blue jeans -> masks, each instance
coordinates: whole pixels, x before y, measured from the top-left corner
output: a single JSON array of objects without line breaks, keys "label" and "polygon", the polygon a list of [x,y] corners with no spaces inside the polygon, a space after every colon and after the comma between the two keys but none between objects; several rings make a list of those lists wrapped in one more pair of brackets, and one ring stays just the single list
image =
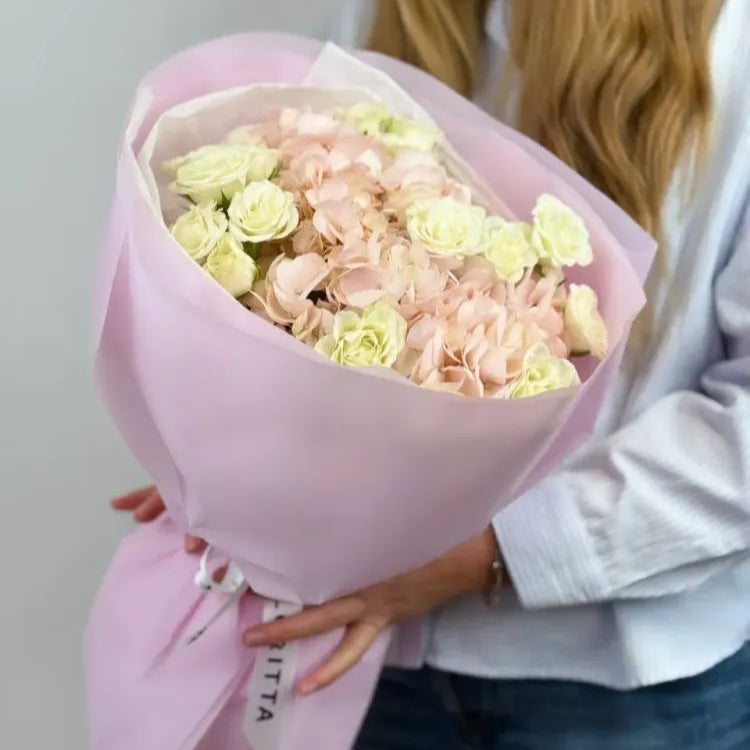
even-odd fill
[{"label": "blue jeans", "polygon": [[439,672],[428,668],[418,671],[386,670],[354,750],[750,750],[750,645],[717,666],[698,676],[624,692],[582,683],[533,680],[491,680]]}]

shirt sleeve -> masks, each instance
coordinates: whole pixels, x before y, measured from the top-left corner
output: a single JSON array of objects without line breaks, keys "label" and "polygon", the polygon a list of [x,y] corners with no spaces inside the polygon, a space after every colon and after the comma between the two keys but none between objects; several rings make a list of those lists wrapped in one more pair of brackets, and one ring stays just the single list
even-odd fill
[{"label": "shirt sleeve", "polygon": [[701,391],[679,391],[662,398],[625,427],[585,447],[560,472],[553,473],[496,516],[493,523],[510,576],[523,605],[532,609],[620,599],[658,597],[692,590],[720,570],[750,557],[750,211],[746,211],[730,260],[716,281],[714,290],[717,319],[724,337],[726,358],[710,367],[701,379]]}]

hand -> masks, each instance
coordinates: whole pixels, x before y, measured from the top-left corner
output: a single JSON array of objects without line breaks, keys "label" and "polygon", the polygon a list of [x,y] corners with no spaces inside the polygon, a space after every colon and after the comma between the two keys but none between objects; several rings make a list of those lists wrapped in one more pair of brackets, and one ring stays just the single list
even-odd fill
[{"label": "hand", "polygon": [[[152,485],[131,492],[116,498],[110,502],[114,510],[132,512],[134,520],[140,523],[151,522],[160,516],[166,509],[164,501],[156,487]],[[205,542],[197,536],[185,535],[185,550],[190,553],[200,553],[205,547]]]},{"label": "hand", "polygon": [[346,630],[342,641],[327,660],[299,683],[299,692],[307,694],[331,684],[355,665],[385,628],[402,620],[424,613],[461,594],[488,589],[492,583],[491,567],[497,553],[496,538],[493,530],[489,527],[484,532],[424,566],[323,605],[309,608],[296,615],[250,628],[244,634],[245,645],[254,647],[290,641],[327,632],[343,626]]}]

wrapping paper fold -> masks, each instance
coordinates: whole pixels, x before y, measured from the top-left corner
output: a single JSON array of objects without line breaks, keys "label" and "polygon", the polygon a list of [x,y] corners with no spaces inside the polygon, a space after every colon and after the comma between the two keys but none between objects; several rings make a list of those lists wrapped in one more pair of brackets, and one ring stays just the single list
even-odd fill
[{"label": "wrapping paper fold", "polygon": [[[273,34],[250,34],[218,40],[180,54],[150,74],[139,90],[119,158],[116,196],[96,284],[97,383],[102,399],[131,448],[162,491],[172,519],[136,533],[123,544],[102,587],[88,630],[87,659],[92,746],[96,750],[247,750],[242,730],[245,685],[255,656],[240,645],[240,630],[262,616],[259,597],[247,597],[192,647],[182,637],[222,602],[192,587],[195,562],[181,551],[180,531],[201,535],[235,562],[259,596],[307,605],[319,603],[424,563],[483,529],[498,510],[550,471],[587,436],[619,364],[630,323],[644,302],[642,286],[655,243],[611,202],[540,147],[492,119],[430,77],[405,64],[373,54],[358,53],[356,59],[307,39]],[[337,89],[339,98],[363,91],[404,113],[433,119],[445,132],[457,167],[478,174],[475,184],[514,214],[527,215],[540,192],[552,192],[577,210],[589,226],[596,262],[571,276],[597,289],[614,350],[605,362],[582,361],[580,387],[519,401],[478,400],[437,393],[334,365],[241,307],[179,250],[168,233],[160,213],[167,196],[149,168],[168,151],[169,118],[182,112],[189,123],[200,120],[186,103],[204,96],[211,105],[254,84],[264,84],[277,93],[289,85]],[[385,634],[364,662],[337,685],[316,696],[285,702],[281,748],[343,750],[351,745],[371,695],[391,634]],[[333,648],[338,633],[301,644],[296,670],[303,673]],[[413,627],[393,652],[401,663],[419,661]],[[205,132],[199,127],[186,135],[198,142]]]}]

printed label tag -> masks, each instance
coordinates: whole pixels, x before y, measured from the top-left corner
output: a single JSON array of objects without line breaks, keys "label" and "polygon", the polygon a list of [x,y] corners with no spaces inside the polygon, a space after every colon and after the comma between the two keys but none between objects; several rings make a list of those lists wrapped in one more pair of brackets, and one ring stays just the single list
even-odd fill
[{"label": "printed label tag", "polygon": [[[258,649],[255,663],[248,687],[248,701],[244,724],[245,735],[254,750],[278,750],[281,746],[285,717],[288,713],[294,698],[293,692],[297,646],[297,642],[275,644]],[[301,610],[301,605],[269,600],[264,604],[263,621],[268,622],[295,614]]]}]

